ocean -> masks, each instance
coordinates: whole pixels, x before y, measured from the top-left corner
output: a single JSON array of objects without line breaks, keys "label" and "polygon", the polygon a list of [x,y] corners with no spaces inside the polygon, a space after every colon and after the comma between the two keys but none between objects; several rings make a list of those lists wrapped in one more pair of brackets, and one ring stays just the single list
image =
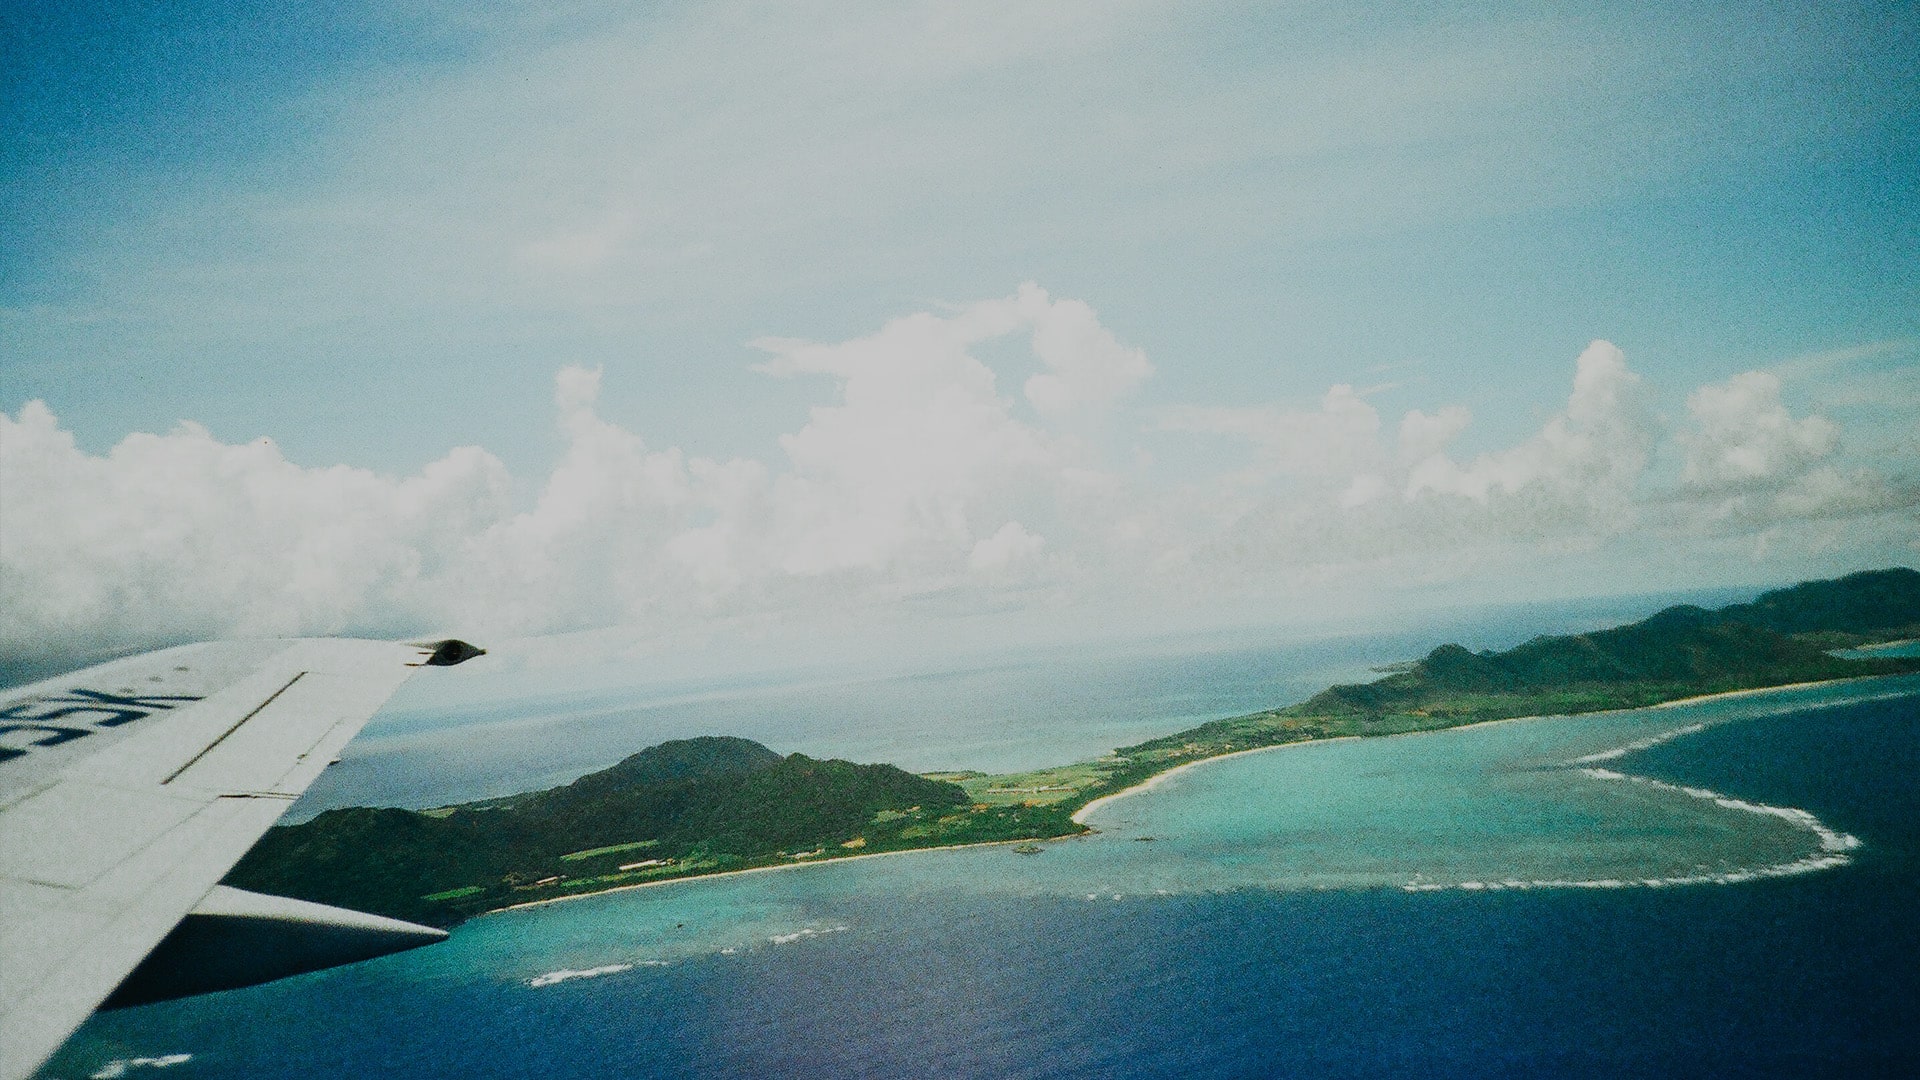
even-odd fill
[{"label": "ocean", "polygon": [[423,808],[556,786],[662,740],[720,733],[756,739],[783,753],[886,762],[915,771],[968,768],[991,772],[1017,771],[1097,757],[1113,749],[1210,720],[1300,701],[1334,683],[1370,680],[1375,666],[1416,659],[1443,641],[1503,650],[1538,635],[1579,632],[1638,619],[1665,605],[1687,602],[1713,606],[1749,598],[1749,592],[1713,590],[1424,613],[1404,627],[1303,638],[1253,631],[955,657],[945,667],[909,671],[805,670],[538,694],[503,693],[484,703],[435,704],[419,679],[377,715],[285,817],[295,823],[331,807],[365,805]]},{"label": "ocean", "polygon": [[1920,676],[1780,691],[1635,712],[1506,722],[1426,735],[1313,744],[1209,762],[1093,811],[1097,835],[1022,856],[1005,847],[905,854],[642,889],[484,916],[428,949],[249,989],[96,1016],[49,1065],[47,1076],[286,1077],[851,1077],[1908,1076],[1920,1074],[1920,788]]}]

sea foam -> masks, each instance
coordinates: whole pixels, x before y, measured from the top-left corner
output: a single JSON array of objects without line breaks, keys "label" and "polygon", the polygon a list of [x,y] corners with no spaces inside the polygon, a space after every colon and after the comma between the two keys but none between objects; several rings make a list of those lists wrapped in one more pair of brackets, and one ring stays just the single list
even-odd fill
[{"label": "sea foam", "polygon": [[1819,853],[1773,864],[1697,874],[1639,878],[1552,879],[1469,881],[1447,884],[1422,881],[1420,874],[1400,887],[1406,892],[1458,890],[1469,892],[1536,889],[1600,889],[1653,888],[1709,884],[1731,884],[1812,873],[1847,865],[1852,861],[1848,853],[1863,846],[1856,836],[1831,828],[1808,810],[1754,802],[1731,797],[1703,787],[1680,785],[1599,767],[1591,763],[1613,760],[1705,729],[1709,724],[1699,722],[1570,761],[1581,775],[1600,782],[1633,784],[1711,802],[1725,809],[1776,818],[1813,835],[1819,845]]},{"label": "sea foam", "polygon": [[1680,793],[1694,798],[1712,802],[1726,809],[1778,818],[1815,836],[1824,852],[1842,852],[1854,850],[1862,845],[1856,836],[1830,828],[1809,811],[1797,808],[1776,806],[1733,798],[1705,788],[1677,785],[1650,778],[1630,775],[1610,770],[1589,767],[1580,769],[1581,773],[1597,780],[1639,784],[1658,790]]},{"label": "sea foam", "polygon": [[790,933],[771,935],[768,940],[773,944],[778,945],[790,944],[804,939],[828,934],[848,931],[850,927],[843,925],[837,925],[823,929],[811,928],[805,928]]},{"label": "sea foam", "polygon": [[530,987],[538,988],[578,979],[585,979],[626,972],[634,968],[634,963],[614,963],[587,969],[562,969],[538,975],[528,981]]},{"label": "sea foam", "polygon": [[90,1075],[90,1080],[116,1080],[127,1075],[129,1071],[139,1068],[165,1068],[191,1061],[193,1056],[190,1052],[154,1056],[117,1059],[108,1062]]},{"label": "sea foam", "polygon": [[1699,722],[1664,732],[1596,753],[1573,759],[1570,763],[1577,765],[1617,759],[1632,753],[1656,747],[1681,737],[1702,731],[1710,725],[1705,722]]}]

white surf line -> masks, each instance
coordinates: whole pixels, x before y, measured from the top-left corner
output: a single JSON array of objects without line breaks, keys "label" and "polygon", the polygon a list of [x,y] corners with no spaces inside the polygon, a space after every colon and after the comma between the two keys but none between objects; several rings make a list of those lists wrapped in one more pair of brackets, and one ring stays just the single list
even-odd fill
[{"label": "white surf line", "polygon": [[1592,766],[1593,762],[1615,759],[1635,751],[1650,748],[1728,721],[1712,721],[1688,725],[1609,750],[1572,760],[1581,774],[1598,781],[1631,783],[1711,802],[1725,809],[1778,818],[1817,837],[1821,852],[1791,861],[1719,872],[1653,878],[1555,879],[1508,879],[1496,881],[1467,881],[1452,885],[1421,882],[1417,878],[1400,887],[1407,892],[1451,891],[1486,891],[1561,888],[1649,888],[1711,884],[1735,884],[1755,880],[1795,876],[1845,866],[1853,861],[1849,853],[1863,846],[1858,837],[1829,827],[1808,810],[1740,800],[1706,788],[1680,785]]},{"label": "white surf line", "polygon": [[823,929],[819,929],[810,927],[789,933],[771,935],[768,940],[771,944],[778,945],[790,944],[808,938],[829,934],[849,931],[850,927],[843,924],[839,924]]},{"label": "white surf line", "polygon": [[1567,764],[1584,765],[1604,761],[1614,760],[1632,753],[1656,747],[1681,737],[1699,732],[1712,725],[1705,721],[1688,725],[1631,742],[1615,748],[1572,759]]},{"label": "white surf line", "polygon": [[651,960],[644,960],[636,962],[614,963],[586,969],[561,969],[536,976],[527,981],[531,988],[540,988],[574,980],[594,978],[631,971],[637,966],[655,967],[660,966],[667,966],[665,961]]},{"label": "white surf line", "polygon": [[1858,837],[1830,828],[1810,812],[1802,809],[1751,802],[1727,796],[1705,788],[1677,785],[1650,778],[1630,775],[1604,769],[1588,767],[1579,771],[1597,780],[1631,782],[1664,791],[1679,792],[1694,798],[1711,801],[1724,808],[1779,818],[1818,837],[1822,851],[1833,853],[1852,851],[1862,846]]},{"label": "white surf line", "polygon": [[[1663,732],[1610,749],[1572,759],[1567,764],[1582,765],[1617,759],[1632,753],[1652,748],[1711,727],[1792,712],[1811,711],[1869,703],[1911,696],[1912,690],[1889,690],[1820,702],[1800,703],[1787,701],[1775,703],[1765,710],[1712,718]],[[1849,681],[1833,680],[1826,683],[1803,683],[1728,692],[1646,706],[1648,710],[1670,708],[1741,696],[1759,696],[1775,691],[1802,689]]]},{"label": "white surf line", "polygon": [[191,1061],[194,1056],[190,1053],[175,1053],[164,1055],[114,1059],[108,1062],[90,1075],[90,1080],[116,1080],[127,1075],[130,1070],[142,1068],[166,1068]]},{"label": "white surf line", "polygon": [[[1492,719],[1454,726],[1381,735],[1351,735],[1307,739],[1237,751],[1184,763],[1122,790],[1092,800],[1071,816],[1072,823],[1084,825],[1091,813],[1115,801],[1150,790],[1188,770],[1244,756],[1351,741],[1435,737],[1491,726],[1560,718],[1604,716],[1625,713],[1683,708],[1710,702],[1751,697],[1759,697],[1840,684],[1886,678],[1899,679],[1908,677],[1867,675],[1714,692],[1629,708],[1602,710],[1590,713],[1540,714]],[[1911,696],[1912,689],[1895,689],[1824,702],[1808,703],[1780,702],[1773,711],[1718,717],[1567,762],[1572,765],[1609,760],[1720,724],[1787,712],[1845,706]]]}]

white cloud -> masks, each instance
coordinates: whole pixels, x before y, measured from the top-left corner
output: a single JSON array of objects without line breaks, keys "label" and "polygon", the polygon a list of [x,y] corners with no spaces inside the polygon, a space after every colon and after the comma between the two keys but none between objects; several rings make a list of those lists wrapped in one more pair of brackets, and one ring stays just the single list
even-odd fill
[{"label": "white cloud", "polygon": [[1838,432],[1836,425],[1817,415],[1794,420],[1780,401],[1780,379],[1769,373],[1752,370],[1721,383],[1701,387],[1688,396],[1687,407],[1698,429],[1681,436],[1687,454],[1683,482],[1703,487],[1777,484],[1802,475],[1835,450]]},{"label": "white cloud", "polygon": [[[1526,439],[1460,463],[1448,451],[1472,420],[1459,406],[1407,411],[1394,426],[1347,384],[1333,386],[1315,408],[1193,406],[1163,411],[1143,436],[1222,435],[1246,445],[1240,461],[1156,483],[1150,456],[1079,439],[1078,420],[1114,404],[1152,371],[1143,354],[1118,343],[1087,306],[1026,285],[1012,296],[892,320],[870,335],[834,344],[763,338],[767,374],[825,380],[827,392],[771,460],[715,460],[657,447],[599,414],[601,371],[569,366],[556,375],[552,405],[565,448],[528,506],[514,507],[506,467],[480,448],[458,448],[411,477],[290,463],[271,442],[223,445],[198,425],[129,436],[105,455],[86,454],[40,401],[0,421],[0,656],[31,658],[208,636],[449,630],[489,637],[621,625],[668,634],[722,619],[851,618],[933,598],[948,612],[1003,610],[1064,599],[1185,607],[1354,575],[1414,580],[1467,572],[1482,559],[1546,559],[1646,538],[1739,538],[1756,558],[1836,549],[1839,525],[1868,530],[1889,551],[1911,540],[1920,485],[1843,458],[1832,422],[1788,414],[1773,376],[1750,372],[1693,392],[1689,427],[1670,438],[1686,462],[1680,483],[1663,486],[1648,468],[1665,433],[1642,401],[1642,383],[1615,346],[1596,341],[1578,357],[1566,405]],[[1025,419],[995,370],[977,353],[1002,339],[1024,341],[1054,400]]]},{"label": "white cloud", "polygon": [[1390,489],[1385,479],[1377,473],[1364,473],[1354,477],[1339,498],[1339,506],[1349,509],[1361,506],[1385,496]]},{"label": "white cloud", "polygon": [[1690,426],[1675,437],[1684,459],[1680,490],[1672,493],[1673,502],[1684,509],[1679,516],[1692,531],[1776,535],[1779,522],[1829,522],[1911,512],[1920,502],[1920,477],[1889,475],[1881,470],[1892,462],[1881,459],[1869,466],[1841,461],[1839,425],[1817,414],[1794,418],[1781,401],[1781,382],[1771,372],[1751,371],[1697,389],[1687,398]]},{"label": "white cloud", "polygon": [[1276,477],[1332,479],[1343,483],[1355,473],[1384,467],[1385,461],[1379,442],[1381,423],[1378,412],[1346,383],[1331,387],[1316,410],[1287,409],[1275,406],[1179,407],[1165,411],[1160,420],[1161,429],[1231,436],[1251,442],[1256,458],[1248,478],[1259,481]]},{"label": "white cloud", "polygon": [[895,320],[874,335],[831,346],[765,338],[755,343],[775,356],[762,369],[780,375],[825,374],[840,380],[838,403],[813,407],[806,427],[779,440],[792,466],[775,484],[773,513],[786,546],[780,569],[795,575],[893,567],[938,573],[971,549],[979,517],[1032,499],[1051,500],[1048,488],[1074,484],[1087,452],[1072,440],[1019,420],[997,386],[996,373],[969,352],[974,345],[1029,329],[1034,356],[1071,373],[1061,384],[1064,403],[1093,405],[1100,395],[1073,389],[1089,385],[1107,390],[1137,379],[1128,366],[1135,352],[1101,347],[1114,341],[1083,304],[1053,301],[1031,284],[1009,299],[980,302],[948,317],[921,314]]},{"label": "white cloud", "polygon": [[[1693,401],[1711,404],[1713,438],[1690,431],[1673,435],[1649,407],[1645,386],[1616,346],[1597,340],[1579,355],[1567,404],[1525,440],[1460,461],[1447,450],[1472,422],[1467,410],[1456,406],[1405,412],[1391,442],[1373,408],[1345,386],[1336,386],[1314,412],[1269,406],[1186,408],[1162,413],[1162,429],[1234,436],[1251,444],[1252,462],[1209,501],[1180,503],[1186,522],[1209,522],[1182,535],[1181,572],[1223,590],[1270,575],[1297,580],[1422,580],[1501,565],[1507,574],[1527,563],[1575,552],[1598,566],[1607,549],[1669,544],[1662,558],[1683,560],[1699,552],[1698,578],[1717,579],[1725,570],[1720,537],[1766,535],[1751,557],[1777,560],[1816,553],[1831,558],[1838,549],[1828,523],[1844,520],[1856,524],[1855,550],[1887,552],[1914,529],[1898,515],[1920,503],[1920,485],[1863,465],[1807,467],[1832,450],[1827,427],[1788,418],[1765,393],[1727,395],[1725,386],[1702,388]],[[1779,484],[1760,497],[1743,488],[1732,493],[1663,481],[1651,467],[1664,443],[1676,449],[1757,448],[1781,468]],[[1749,390],[1769,384],[1751,372],[1725,385]]]},{"label": "white cloud", "polygon": [[769,374],[831,378],[833,399],[812,409],[805,426],[779,439],[785,461],[711,460],[657,448],[597,413],[601,371],[569,366],[555,379],[554,410],[566,447],[528,509],[513,511],[505,467],[480,449],[461,448],[411,478],[291,464],[269,443],[225,446],[191,423],[165,436],[132,434],[103,458],[82,453],[42,402],[0,422],[5,441],[4,598],[0,653],[31,654],[43,646],[79,649],[189,637],[338,632],[455,625],[470,633],[543,633],[605,624],[677,625],[707,617],[845,606],[1005,579],[1005,571],[1031,564],[1045,543],[1040,532],[1071,507],[1085,530],[1089,507],[1114,502],[1117,479],[1077,440],[1017,418],[993,371],[968,351],[987,340],[1025,332],[1036,364],[1058,371],[1075,410],[1097,407],[1142,378],[1143,357],[1118,345],[1085,305],[1031,287],[945,315],[917,314],[894,320],[872,335],[833,345],[764,339]]},{"label": "white cloud", "polygon": [[1091,307],[1077,300],[1050,301],[1045,291],[1030,283],[1022,286],[1015,303],[1033,326],[1032,349],[1050,371],[1030,377],[1023,389],[1028,400],[1043,413],[1063,413],[1079,407],[1108,405],[1133,391],[1153,370],[1142,349],[1125,347],[1098,321]]},{"label": "white cloud", "polygon": [[499,461],[478,448],[458,448],[411,478],[394,479],[347,467],[303,468],[285,460],[271,441],[222,445],[200,426],[185,422],[168,435],[131,434],[104,457],[82,453],[45,404],[35,401],[13,419],[0,414],[0,487],[6,502],[0,533],[0,654],[24,656],[198,637],[314,633],[421,623],[432,607],[417,586],[459,560],[468,538],[505,509],[509,481]]},{"label": "white cloud", "polygon": [[555,408],[568,445],[530,510],[496,520],[467,540],[464,560],[440,582],[443,606],[462,622],[544,631],[622,620],[643,603],[658,602],[671,579],[658,552],[701,509],[706,492],[694,483],[693,471],[679,450],[649,451],[639,437],[601,419],[595,412],[600,372],[567,367],[556,377]]},{"label": "white cloud", "polygon": [[1440,454],[1471,422],[1471,413],[1461,406],[1446,406],[1431,416],[1415,408],[1404,415],[1399,428],[1398,457],[1402,463],[1416,463]]},{"label": "white cloud", "polygon": [[[1347,384],[1333,386],[1313,411],[1273,406],[1187,407],[1163,412],[1161,429],[1232,436],[1251,443],[1254,461],[1233,479],[1238,490],[1263,493],[1241,511],[1249,532],[1267,538],[1233,542],[1265,559],[1277,546],[1324,552],[1369,551],[1435,542],[1435,530],[1531,535],[1594,535],[1621,530],[1633,521],[1636,492],[1661,432],[1640,391],[1640,380],[1612,344],[1597,340],[1579,356],[1567,405],[1528,439],[1461,464],[1446,449],[1470,425],[1471,415],[1458,405],[1405,413],[1390,444],[1377,410]],[[1336,512],[1368,508],[1364,518]]]},{"label": "white cloud", "polygon": [[1001,571],[1037,557],[1045,544],[1044,538],[1030,533],[1018,522],[1008,522],[991,536],[975,544],[968,561],[971,569],[981,572]]},{"label": "white cloud", "polygon": [[[1413,464],[1405,490],[1410,499],[1427,493],[1463,496],[1484,504],[1495,494],[1513,496],[1525,493],[1592,509],[1623,509],[1646,467],[1659,432],[1639,393],[1640,377],[1628,368],[1622,351],[1607,341],[1595,341],[1578,357],[1572,393],[1563,412],[1551,419],[1537,435],[1507,450],[1481,455],[1464,467],[1438,451]],[[1425,418],[1403,422],[1403,446],[1410,427],[1415,440],[1431,441],[1450,426],[1465,427],[1465,416],[1457,413],[1436,420]]]}]

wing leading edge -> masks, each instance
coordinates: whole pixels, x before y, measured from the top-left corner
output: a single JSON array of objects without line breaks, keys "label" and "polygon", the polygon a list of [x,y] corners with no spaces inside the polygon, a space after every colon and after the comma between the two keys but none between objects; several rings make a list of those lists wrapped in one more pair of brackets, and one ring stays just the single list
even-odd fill
[{"label": "wing leading edge", "polygon": [[[415,644],[332,639],[211,643],[147,653],[25,687],[0,697],[0,1080],[26,1078],[192,912],[196,925],[253,926],[268,913],[348,928],[352,913],[287,913],[265,897],[238,914],[233,889],[214,893],[217,882],[316,777],[417,666],[457,664],[482,652],[458,640]],[[359,927],[362,942],[376,930]]]}]

